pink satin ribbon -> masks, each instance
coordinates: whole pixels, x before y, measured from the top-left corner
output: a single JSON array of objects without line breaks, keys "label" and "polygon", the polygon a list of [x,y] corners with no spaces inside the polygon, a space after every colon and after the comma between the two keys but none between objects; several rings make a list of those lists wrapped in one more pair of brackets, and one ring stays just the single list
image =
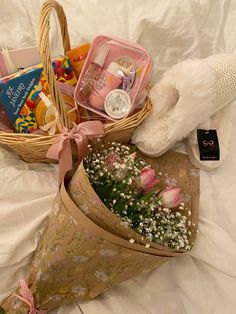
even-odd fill
[{"label": "pink satin ribbon", "polygon": [[57,138],[54,144],[52,144],[47,153],[46,157],[52,159],[59,160],[59,185],[63,180],[65,175],[68,171],[72,169],[72,157],[70,140],[74,139],[77,145],[78,153],[78,157],[79,163],[84,158],[87,152],[88,148],[88,141],[89,139],[101,137],[105,135],[104,130],[103,124],[99,121],[89,121],[87,122],[83,122],[78,125],[73,125],[75,126],[71,129],[64,128],[61,134]]},{"label": "pink satin ribbon", "polygon": [[45,310],[38,310],[35,308],[34,299],[33,295],[31,291],[28,287],[25,281],[24,280],[20,280],[20,295],[16,294],[13,295],[18,298],[27,304],[28,304],[29,308],[29,314],[45,314],[48,312]]}]

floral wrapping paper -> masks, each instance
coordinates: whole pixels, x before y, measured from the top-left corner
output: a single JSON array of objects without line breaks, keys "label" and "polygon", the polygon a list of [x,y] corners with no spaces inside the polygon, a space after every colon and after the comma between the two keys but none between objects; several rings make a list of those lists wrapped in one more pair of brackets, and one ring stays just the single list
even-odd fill
[{"label": "floral wrapping paper", "polygon": [[[117,224],[112,233],[108,221],[102,225],[100,217],[99,225],[89,214],[91,209],[96,213],[101,210],[99,205],[96,210],[99,200],[92,205],[85,202],[86,198],[80,199],[81,203],[80,208],[73,202],[64,185],[62,185],[45,229],[40,240],[31,266],[27,283],[33,295],[36,308],[42,310],[48,310],[79,300],[90,300],[115,285],[136,276],[150,271],[157,268],[172,257],[183,253],[181,252],[172,252],[165,248],[159,249],[152,247],[148,248],[138,243],[130,243],[124,233],[123,236],[117,236],[120,232]],[[189,162],[187,156],[176,153],[169,153],[163,157],[149,161],[158,170],[169,172],[167,179],[174,184],[182,182],[185,188],[184,192],[192,211],[191,219],[197,223],[198,217],[199,173]],[[29,309],[28,305],[13,294],[4,300],[1,306],[8,314],[15,313],[28,313]],[[81,185],[86,196],[91,196],[87,190],[87,185]],[[75,178],[79,172],[75,172]]]}]

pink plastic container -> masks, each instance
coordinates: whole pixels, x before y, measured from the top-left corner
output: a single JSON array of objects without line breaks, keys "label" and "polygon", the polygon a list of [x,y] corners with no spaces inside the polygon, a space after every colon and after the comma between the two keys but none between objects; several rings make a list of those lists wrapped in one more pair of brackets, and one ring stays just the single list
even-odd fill
[{"label": "pink plastic container", "polygon": [[[89,99],[85,100],[81,99],[80,94],[80,90],[87,68],[94,59],[98,50],[104,45],[108,47],[109,51],[103,66],[103,73],[105,73],[111,62],[115,62],[119,64],[123,70],[124,73],[131,85],[126,85],[122,84],[117,88],[124,89],[129,94],[131,101],[129,109],[122,118],[124,118],[132,114],[142,102],[144,95],[146,95],[146,88],[151,74],[153,63],[149,53],[141,46],[135,43],[132,43],[128,41],[113,37],[103,36],[99,36],[94,39],[75,89],[74,97],[77,104],[95,113],[101,117],[101,119],[106,119],[114,121],[121,118],[115,119],[108,115],[105,111],[101,110],[101,105],[97,107],[89,105]],[[105,91],[106,87],[102,86],[101,90]],[[101,102],[99,98],[99,103]],[[96,100],[94,102],[96,105]]]}]

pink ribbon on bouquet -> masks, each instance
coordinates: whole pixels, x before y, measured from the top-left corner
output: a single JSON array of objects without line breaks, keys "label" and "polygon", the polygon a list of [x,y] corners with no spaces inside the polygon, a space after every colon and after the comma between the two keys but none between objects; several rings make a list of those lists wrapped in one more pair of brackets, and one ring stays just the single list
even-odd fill
[{"label": "pink ribbon on bouquet", "polygon": [[77,146],[78,152],[78,157],[79,163],[84,158],[87,152],[88,148],[88,140],[93,138],[97,138],[105,135],[104,130],[103,124],[99,121],[89,121],[87,122],[83,122],[77,125],[75,123],[74,126],[71,130],[64,127],[62,132],[57,138],[54,144],[52,144],[47,153],[46,157],[52,159],[59,160],[59,185],[63,180],[65,175],[68,171],[72,169],[72,156],[70,140],[75,140]]},{"label": "pink ribbon on bouquet", "polygon": [[29,314],[45,314],[48,312],[45,310],[38,310],[35,308],[34,299],[33,295],[31,291],[28,287],[25,281],[24,280],[20,280],[20,295],[16,294],[13,295],[18,298],[27,304],[28,304],[29,308]]}]

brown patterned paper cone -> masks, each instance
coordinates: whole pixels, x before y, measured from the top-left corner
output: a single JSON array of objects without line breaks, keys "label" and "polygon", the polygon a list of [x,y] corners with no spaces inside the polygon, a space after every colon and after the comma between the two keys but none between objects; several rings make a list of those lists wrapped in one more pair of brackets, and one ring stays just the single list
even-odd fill
[{"label": "brown patterned paper cone", "polygon": [[[176,251],[151,243],[150,249],[144,246],[139,234],[121,223],[120,219],[108,210],[98,197],[89,182],[84,170],[81,165],[74,175],[69,186],[68,193],[63,184],[60,190],[46,228],[40,240],[31,266],[30,273],[27,283],[34,298],[35,308],[42,310],[50,310],[56,307],[79,300],[90,300],[114,285],[118,284],[135,276],[157,268],[172,257],[182,254],[182,251]],[[199,174],[198,170],[192,166],[187,156],[179,153],[170,152],[158,159],[144,158],[160,174],[167,185],[176,185],[180,186],[184,194],[186,204],[191,210],[192,214],[189,219],[197,226],[198,218]],[[15,313],[28,313],[30,307],[13,294],[0,305],[8,314]],[[194,241],[196,233],[194,229],[190,240]],[[135,239],[136,243],[129,243],[130,238]],[[16,294],[21,293],[17,290]]]},{"label": "brown patterned paper cone", "polygon": [[[49,218],[48,223],[40,240],[32,263],[28,280],[28,286],[34,297],[35,308],[42,310],[50,310],[59,306],[79,300],[87,300],[95,297],[114,285],[118,284],[133,277],[150,271],[159,267],[171,257],[166,251],[160,254],[158,250],[137,244],[132,244],[128,241],[117,236],[101,228],[93,222],[77,207],[68,194],[64,186],[62,186],[58,195],[52,212]],[[4,300],[1,306],[8,314],[13,313],[28,313],[29,308],[26,303],[22,301],[13,294]]]},{"label": "brown patterned paper cone", "polygon": [[[102,228],[126,240],[133,239],[138,243],[143,244],[149,243],[151,247],[161,251],[173,252],[174,257],[176,252],[185,252],[182,250],[176,250],[162,246],[156,243],[150,242],[142,238],[141,235],[130,228],[118,217],[108,209],[100,199],[92,187],[87,176],[82,163],[81,163],[71,180],[68,186],[68,192],[73,200],[82,211],[96,224]],[[144,158],[146,162],[152,166],[160,176],[163,182],[168,186],[179,186],[183,194],[182,196],[186,206],[186,210],[180,212],[185,215],[191,223],[190,231],[191,229],[190,242],[194,242],[195,240],[198,223],[199,190],[199,171],[196,167],[192,165],[187,155],[180,153],[171,151],[158,158],[148,158],[141,153],[137,153],[140,157]],[[191,210],[191,216],[188,215],[188,210]]]}]

